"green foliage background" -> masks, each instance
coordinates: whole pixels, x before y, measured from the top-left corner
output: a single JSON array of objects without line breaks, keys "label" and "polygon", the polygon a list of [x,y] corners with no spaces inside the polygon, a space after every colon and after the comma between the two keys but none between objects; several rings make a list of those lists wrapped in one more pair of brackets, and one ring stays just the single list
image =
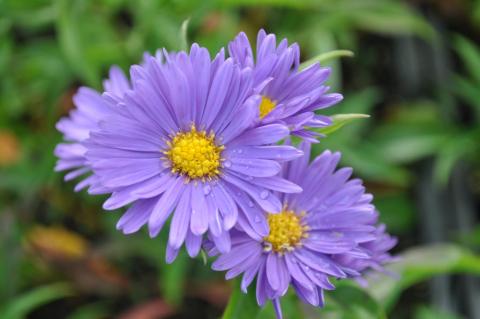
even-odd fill
[{"label": "green foliage background", "polygon": [[[326,148],[343,151],[343,165],[352,166],[373,194],[382,220],[401,241],[395,251],[401,258],[391,269],[400,279],[372,275],[366,289],[350,282],[338,282],[336,291],[327,293],[327,306],[323,309],[313,309],[298,303],[293,295],[284,299],[285,318],[412,318],[417,319],[474,318],[480,314],[474,298],[480,296],[480,229],[479,224],[480,158],[480,1],[450,0],[427,1],[365,0],[203,0],[57,0],[0,0],[0,318],[128,318],[220,318],[225,308],[224,318],[273,318],[271,305],[259,312],[252,298],[233,291],[232,302],[227,305],[231,287],[217,274],[210,272],[201,258],[193,261],[182,254],[172,267],[164,264],[165,233],[153,240],[144,232],[126,237],[114,230],[119,214],[101,212],[102,198],[73,193],[73,183],[63,183],[61,174],[53,174],[53,148],[62,138],[54,127],[57,120],[72,108],[72,96],[80,85],[87,85],[99,89],[109,67],[115,63],[124,69],[140,60],[144,51],[152,52],[161,47],[176,51],[185,47],[185,37],[215,51],[228,43],[238,31],[244,30],[253,40],[258,29],[262,27],[301,45],[303,61],[339,48],[354,51],[355,57],[333,57],[324,63],[334,68],[330,85],[346,99],[329,113],[371,113],[371,118],[352,121],[327,136],[315,149],[316,154]],[[188,19],[188,29],[181,24]]]}]

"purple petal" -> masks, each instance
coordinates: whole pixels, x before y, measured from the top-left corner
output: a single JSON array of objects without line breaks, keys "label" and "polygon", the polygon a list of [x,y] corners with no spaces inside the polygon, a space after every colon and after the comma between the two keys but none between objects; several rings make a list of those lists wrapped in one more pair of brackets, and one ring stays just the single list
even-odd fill
[{"label": "purple petal", "polygon": [[231,145],[257,145],[272,144],[277,142],[289,135],[289,131],[287,127],[283,125],[277,124],[269,124],[249,130],[242,134],[231,142]]},{"label": "purple petal", "polygon": [[182,177],[178,177],[174,185],[164,193],[161,196],[154,208],[148,222],[150,235],[152,237],[156,236],[163,226],[165,222],[170,215],[177,202],[181,192],[182,187],[184,187]]},{"label": "purple petal", "polygon": [[225,181],[230,183],[243,190],[255,200],[265,211],[273,213],[280,212],[282,208],[282,205],[280,201],[268,191],[266,190],[248,183],[241,179],[233,175],[225,173],[224,176]]},{"label": "purple petal", "polygon": [[241,285],[241,290],[245,293],[247,293],[247,288],[251,283],[257,274],[260,270],[260,269],[264,267],[264,263],[263,258],[256,263],[251,267],[246,270],[242,278]]},{"label": "purple petal", "polygon": [[203,235],[208,229],[208,213],[206,202],[204,195],[203,190],[201,186],[197,185],[198,186],[192,186],[192,207],[191,218],[190,229],[194,235]]},{"label": "purple petal", "polygon": [[218,207],[224,219],[224,226],[226,230],[231,229],[235,224],[237,220],[238,212],[237,206],[229,193],[225,189],[225,187],[221,181],[216,186],[211,189],[213,193],[216,206]]},{"label": "purple petal", "polygon": [[213,235],[211,236],[214,242],[220,253],[224,254],[229,252],[231,249],[231,242],[230,235],[228,231],[223,231],[217,236]]},{"label": "purple petal", "polygon": [[266,267],[266,272],[268,281],[273,289],[279,293],[279,295],[284,295],[287,291],[290,280],[290,276],[288,272],[287,268],[285,264],[284,258],[277,255],[273,253],[270,253],[267,258]]},{"label": "purple petal", "polygon": [[311,290],[315,289],[315,288],[311,281],[300,268],[296,259],[292,254],[285,254],[285,262],[289,272],[293,279],[294,279],[300,284],[306,288],[306,289]]},{"label": "purple petal", "polygon": [[280,299],[278,298],[276,298],[272,300],[272,301],[274,308],[276,316],[277,319],[283,319],[283,316],[281,308]]},{"label": "purple petal", "polygon": [[169,264],[174,263],[172,262],[176,259],[177,255],[178,257],[179,249],[176,249],[169,245],[167,245],[166,252],[166,263]]},{"label": "purple petal", "polygon": [[187,186],[180,198],[179,202],[173,215],[172,221],[170,226],[169,239],[168,244],[174,249],[179,249],[185,240],[190,223],[191,207],[191,188]]},{"label": "purple petal", "polygon": [[273,145],[269,146],[241,146],[237,147],[229,148],[224,151],[225,156],[229,158],[248,158],[269,159],[273,159],[277,161],[289,161],[303,156],[303,152],[292,146],[284,145]]},{"label": "purple petal", "polygon": [[281,167],[277,162],[269,160],[254,159],[242,158],[233,158],[230,160],[232,164],[228,166],[228,170],[236,171],[245,175],[257,177],[268,177],[276,175],[280,171]]},{"label": "purple petal", "polygon": [[186,244],[186,248],[189,255],[189,256],[193,258],[197,256],[201,248],[202,240],[202,236],[199,236],[195,235],[190,231],[188,231],[185,243]]},{"label": "purple petal", "polygon": [[141,200],[134,203],[122,216],[117,223],[116,227],[118,230],[122,230],[124,234],[129,234],[133,233],[137,231],[145,224],[146,224],[156,202],[154,199],[149,199],[145,200]]},{"label": "purple petal", "polygon": [[339,278],[345,278],[346,275],[329,257],[315,253],[311,253],[304,249],[300,251],[295,251],[294,254],[297,259],[307,266],[329,275],[338,277]]},{"label": "purple petal", "polygon": [[250,256],[261,250],[261,246],[256,242],[252,240],[252,241],[245,243],[241,245],[238,245],[233,248],[227,253],[223,254],[216,260],[212,264],[212,269],[219,271],[227,270],[233,267],[241,264]]},{"label": "purple petal", "polygon": [[255,185],[262,186],[268,189],[284,193],[298,193],[302,192],[302,188],[299,186],[289,181],[278,176],[272,176],[274,177],[257,178],[251,179],[250,182]]}]

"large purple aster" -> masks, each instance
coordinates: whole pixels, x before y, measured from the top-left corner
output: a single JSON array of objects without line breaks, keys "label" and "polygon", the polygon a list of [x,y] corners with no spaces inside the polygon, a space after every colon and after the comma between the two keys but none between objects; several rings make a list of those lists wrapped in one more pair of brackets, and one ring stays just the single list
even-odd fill
[{"label": "large purple aster", "polygon": [[291,146],[273,145],[290,134],[286,126],[279,123],[252,127],[259,114],[260,95],[252,95],[253,87],[252,69],[237,64],[230,58],[225,60],[223,50],[212,61],[207,50],[193,44],[189,54],[182,52],[173,54],[165,53],[146,59],[144,65],[132,67],[131,73],[135,79],[134,86],[115,107],[116,112],[105,117],[100,124],[100,129],[92,133],[86,143],[88,160],[102,187],[90,188],[93,193],[109,192],[113,194],[104,204],[104,209],[111,210],[131,204],[116,226],[125,233],[133,233],[147,223],[151,236],[156,236],[163,227],[168,218],[172,215],[167,250],[167,262],[173,261],[184,241],[188,252],[192,256],[198,255],[203,235],[208,232],[219,251],[226,252],[230,249],[230,229],[236,224],[238,217],[256,225],[255,217],[248,212],[240,217],[237,206],[248,207],[257,204],[266,211],[281,212],[282,204],[272,191],[289,193],[301,191],[300,187],[278,176],[281,167],[280,163],[302,156],[302,152]]},{"label": "large purple aster", "polygon": [[330,118],[326,116],[315,114],[315,111],[329,107],[337,103],[342,99],[342,95],[335,93],[326,94],[330,87],[323,85],[330,73],[330,69],[320,67],[319,63],[315,63],[303,70],[299,70],[300,49],[296,43],[289,46],[287,40],[283,39],[277,47],[275,34],[266,34],[265,30],[260,30],[257,37],[256,59],[254,59],[251,46],[245,33],[241,32],[228,46],[230,55],[241,65],[251,67],[254,71],[254,88],[256,92],[262,95],[259,117],[261,123],[282,123],[288,126],[293,134],[314,143],[319,134],[308,130],[309,127],[324,127],[331,124]]},{"label": "large purple aster", "polygon": [[[62,118],[56,125],[57,129],[63,133],[65,142],[57,145],[54,152],[58,159],[55,169],[57,171],[71,170],[65,176],[64,180],[69,181],[83,175],[88,175],[75,186],[75,191],[79,191],[96,183],[96,177],[90,173],[91,169],[85,157],[86,149],[82,144],[89,136],[91,131],[98,128],[98,123],[112,111],[112,104],[108,99],[104,99],[99,92],[87,87],[81,87],[72,99],[76,108],[70,112],[69,117]],[[126,76],[120,68],[113,66],[109,72],[109,79],[105,80],[103,84],[105,90],[109,96],[110,100],[117,101],[121,99],[126,91],[130,89],[130,84]]]},{"label": "large purple aster", "polygon": [[[230,252],[221,254],[212,266],[214,270],[227,271],[226,278],[230,279],[242,274],[241,289],[245,292],[256,276],[256,293],[258,304],[263,305],[268,300],[272,300],[277,312],[277,317],[281,319],[280,297],[284,296],[291,285],[302,301],[317,306],[323,306],[323,290],[335,289],[328,277],[341,278],[359,278],[367,268],[378,269],[393,258],[387,253],[397,241],[385,233],[384,226],[376,226],[378,215],[374,207],[371,203],[372,195],[366,193],[360,179],[350,179],[352,170],[348,168],[335,169],[340,158],[340,153],[324,152],[309,165],[310,146],[306,142],[302,147],[306,156],[285,164],[281,176],[303,187],[303,192],[299,194],[276,194],[282,199],[283,209],[280,214],[272,214],[265,209],[267,223],[262,231],[241,224],[232,231],[232,248]],[[218,250],[207,243],[206,247],[211,255],[219,254]]]}]

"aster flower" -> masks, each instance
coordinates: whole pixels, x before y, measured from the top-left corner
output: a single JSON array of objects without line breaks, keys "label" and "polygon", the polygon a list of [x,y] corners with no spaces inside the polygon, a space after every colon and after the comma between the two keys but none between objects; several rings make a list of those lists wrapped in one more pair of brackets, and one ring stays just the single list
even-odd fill
[{"label": "aster flower", "polygon": [[230,55],[241,65],[253,68],[254,72],[254,88],[256,92],[262,95],[259,118],[261,124],[274,123],[282,123],[288,126],[293,134],[311,142],[317,142],[316,138],[320,135],[308,130],[309,126],[318,128],[330,125],[332,121],[327,116],[315,114],[315,111],[329,107],[337,103],[342,99],[342,95],[335,93],[326,94],[330,87],[323,85],[330,73],[330,69],[320,67],[319,63],[315,63],[303,70],[299,70],[300,51],[299,46],[295,43],[289,46],[287,40],[283,39],[277,47],[275,34],[266,34],[265,30],[260,30],[257,37],[256,59],[254,59],[251,46],[245,33],[241,32],[228,46]]},{"label": "aster flower", "polygon": [[[75,191],[79,191],[95,183],[96,177],[91,174],[91,169],[85,157],[86,148],[82,144],[89,136],[90,132],[98,127],[98,122],[111,112],[112,103],[107,99],[102,98],[101,94],[93,89],[86,87],[81,87],[73,97],[73,101],[76,108],[70,112],[69,116],[61,119],[57,124],[56,127],[63,135],[65,143],[61,143],[56,147],[54,152],[58,159],[55,170],[60,171],[71,170],[65,177],[65,181],[69,181],[83,175],[88,175],[75,186]],[[124,92],[130,89],[130,84],[128,79],[120,68],[113,66],[109,72],[109,78],[103,82],[103,87],[112,101],[119,101],[123,96]]]},{"label": "aster flower", "polygon": [[[242,274],[241,289],[245,292],[256,276],[256,296],[259,305],[263,306],[267,300],[272,300],[276,310],[278,319],[282,317],[280,306],[280,297],[284,296],[291,285],[301,300],[315,306],[324,306],[323,291],[335,289],[328,277],[339,278],[360,277],[367,268],[379,269],[386,262],[391,260],[388,250],[395,245],[395,240],[385,233],[384,226],[375,227],[379,215],[371,203],[372,195],[366,193],[360,179],[350,179],[352,170],[348,168],[335,169],[340,158],[340,153],[324,152],[309,165],[310,146],[306,143],[302,145],[305,156],[284,165],[282,176],[304,188],[300,194],[278,194],[282,200],[283,208],[279,214],[272,214],[266,209],[266,232],[258,232],[241,224],[231,232],[232,248],[230,252],[221,254],[212,265],[213,270],[227,271],[226,278],[230,279]],[[220,252],[207,242],[206,247],[210,255],[216,255]]]},{"label": "aster flower", "polygon": [[365,259],[352,257],[348,254],[337,254],[332,256],[333,260],[339,264],[354,270],[355,271],[350,273],[350,277],[356,280],[361,285],[365,287],[368,283],[363,276],[366,272],[375,271],[389,275],[393,277],[397,277],[397,274],[385,270],[383,266],[384,264],[393,262],[399,260],[395,257],[392,257],[389,252],[397,243],[397,239],[386,232],[386,227],[383,223],[375,227],[376,228],[374,232],[375,239],[359,244],[359,248],[367,253],[371,258]]},{"label": "aster flower", "polygon": [[156,236],[162,229],[168,218],[172,215],[167,248],[167,262],[173,261],[184,241],[188,252],[192,256],[198,254],[203,236],[207,231],[219,250],[226,253],[230,248],[230,236],[228,231],[236,224],[238,217],[255,225],[254,217],[249,214],[240,217],[237,206],[246,207],[257,204],[265,210],[278,213],[282,207],[278,198],[271,191],[300,192],[300,187],[276,175],[281,169],[280,163],[302,156],[302,152],[291,146],[272,145],[289,135],[289,129],[280,123],[251,127],[258,116],[260,96],[252,94],[253,79],[251,69],[241,67],[230,59],[226,59],[222,50],[212,61],[207,50],[193,44],[189,54],[184,52],[159,54],[146,60],[143,66],[134,66],[131,71],[136,79],[134,86],[115,107],[116,112],[103,119],[98,130],[92,132],[87,142],[87,158],[102,186],[89,191],[96,193],[107,192],[113,194],[104,204],[104,209],[111,210],[131,204],[116,226],[125,233],[134,233],[146,223],[151,236]]}]

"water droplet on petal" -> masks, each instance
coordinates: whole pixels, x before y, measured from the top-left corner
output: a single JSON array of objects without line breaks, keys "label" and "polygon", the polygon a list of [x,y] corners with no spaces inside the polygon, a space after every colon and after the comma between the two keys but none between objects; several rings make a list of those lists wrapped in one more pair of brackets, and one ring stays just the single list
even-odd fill
[{"label": "water droplet on petal", "polygon": [[261,199],[265,199],[269,196],[269,192],[265,190],[260,193],[260,197]]},{"label": "water droplet on petal", "polygon": [[247,203],[249,207],[254,207],[254,203],[252,201],[248,201],[248,203]]},{"label": "water droplet on petal", "polygon": [[211,187],[209,185],[205,185],[203,189],[205,195],[206,195],[210,194],[211,190]]},{"label": "water droplet on petal", "polygon": [[231,161],[227,160],[223,163],[224,167],[228,168],[231,167],[232,164]]},{"label": "water droplet on petal", "polygon": [[242,149],[238,149],[238,153],[241,154],[243,153],[243,150]]},{"label": "water droplet on petal", "polygon": [[254,220],[256,223],[260,223],[262,220],[261,216],[259,215],[255,215]]}]

